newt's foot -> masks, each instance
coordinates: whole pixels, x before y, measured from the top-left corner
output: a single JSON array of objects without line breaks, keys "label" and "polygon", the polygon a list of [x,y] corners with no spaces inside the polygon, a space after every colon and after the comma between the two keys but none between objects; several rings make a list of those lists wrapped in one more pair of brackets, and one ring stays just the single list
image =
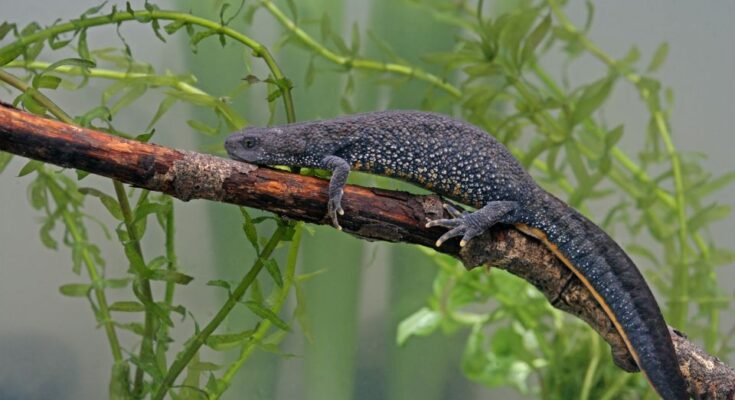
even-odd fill
[{"label": "newt's foot", "polygon": [[328,216],[332,219],[332,224],[337,230],[342,230],[342,228],[339,224],[337,215],[344,215],[344,211],[341,205],[342,195],[343,197],[344,192],[341,188],[328,200]]},{"label": "newt's foot", "polygon": [[[468,241],[484,232],[485,228],[477,219],[475,215],[467,212],[450,219],[441,219],[430,221],[426,224],[426,227],[431,227],[440,226],[450,229],[446,232],[436,241],[436,246],[439,247],[446,241],[454,237],[462,236],[460,242],[460,246],[465,246]],[[449,214],[453,214],[450,210]]]},{"label": "newt's foot", "polygon": [[516,208],[517,202],[501,201],[495,201],[489,203],[481,209],[471,213],[465,212],[461,212],[448,203],[443,206],[453,218],[447,219],[441,219],[430,221],[425,225],[428,227],[439,226],[450,229],[440,237],[436,242],[436,246],[439,247],[447,240],[454,237],[462,236],[459,246],[463,247],[473,238],[481,234],[497,223],[501,222],[505,222],[503,218]]}]

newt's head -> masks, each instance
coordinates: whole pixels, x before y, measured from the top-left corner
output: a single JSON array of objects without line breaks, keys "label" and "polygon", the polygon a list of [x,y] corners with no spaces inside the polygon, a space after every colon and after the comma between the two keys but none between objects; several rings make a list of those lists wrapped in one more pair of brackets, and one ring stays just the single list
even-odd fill
[{"label": "newt's head", "polygon": [[283,129],[277,127],[267,128],[250,127],[231,135],[226,139],[225,148],[229,156],[236,160],[265,165],[301,165],[300,159],[305,152],[306,144],[304,140],[298,136],[286,133]]}]

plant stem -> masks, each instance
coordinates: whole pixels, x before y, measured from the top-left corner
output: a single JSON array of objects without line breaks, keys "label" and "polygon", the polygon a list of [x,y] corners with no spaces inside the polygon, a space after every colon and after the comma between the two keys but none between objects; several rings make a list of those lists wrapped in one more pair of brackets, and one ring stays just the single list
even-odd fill
[{"label": "plant stem", "polygon": [[600,359],[600,350],[599,337],[597,333],[593,331],[589,331],[592,351],[588,367],[585,373],[579,398],[581,400],[585,400],[589,399],[590,394]]},{"label": "plant stem", "polygon": [[66,113],[47,97],[37,90],[33,88],[17,77],[1,69],[0,70],[0,81],[6,82],[8,84],[25,93],[29,93],[35,100],[45,107],[50,113],[63,122],[70,124],[75,124],[73,118]]},{"label": "plant stem", "polygon": [[[175,88],[185,93],[206,95],[207,93],[189,83],[182,81],[181,77],[143,73],[131,72],[124,72],[99,68],[83,68],[67,65],[55,67],[53,71],[69,75],[86,76],[90,77],[115,80],[155,80],[157,86],[167,86]],[[37,61],[14,61],[4,66],[4,68],[20,68],[32,70],[44,70],[49,67],[52,63]]]},{"label": "plant stem", "polygon": [[616,60],[606,54],[593,42],[579,32],[563,12],[555,0],[547,0],[551,11],[559,21],[563,29],[576,36],[580,44],[591,54],[600,60],[610,68],[618,72],[635,86],[648,108],[658,132],[663,142],[671,162],[675,191],[677,217],[679,225],[678,234],[680,248],[679,265],[674,269],[672,302],[670,312],[672,325],[683,326],[688,314],[688,305],[684,300],[688,295],[688,285],[689,275],[688,254],[690,250],[687,239],[688,235],[687,228],[686,205],[682,170],[679,155],[673,143],[666,118],[661,110],[651,105],[650,99],[652,95],[651,91],[641,86],[642,77],[632,72],[620,69]]},{"label": "plant stem", "polygon": [[196,336],[190,340],[188,344],[181,354],[177,356],[174,362],[169,369],[166,375],[156,389],[152,397],[153,400],[162,400],[178,376],[181,372],[191,360],[208,338],[224,320],[229,313],[238,303],[257,276],[263,267],[265,262],[270,256],[280,242],[287,228],[284,226],[279,226],[268,241],[261,254],[233,292],[211,321]]},{"label": "plant stem", "polygon": [[[154,305],[153,297],[150,282],[147,277],[139,276],[138,278],[141,286],[143,298],[145,304],[144,321],[144,332],[139,357],[142,362],[147,357],[152,357],[153,353],[154,327],[154,318],[153,311],[149,308]],[[140,260],[144,260],[141,245],[133,222],[134,219],[124,186],[121,182],[113,180],[113,184],[118,202],[122,212],[124,225],[128,235],[129,240],[133,243],[133,248]],[[139,365],[136,369],[133,391],[133,395],[140,396],[143,388],[144,371]]]},{"label": "plant stem", "polygon": [[[230,386],[230,383],[237,373],[248,359],[262,339],[268,332],[273,323],[267,320],[263,320],[251,337],[247,338],[242,348],[239,358],[234,362],[230,364],[221,379],[223,385],[216,385],[215,391],[209,394],[209,400],[219,399],[225,389]],[[301,240],[303,223],[298,223],[295,228],[294,234],[289,249],[284,277],[283,287],[279,289],[276,300],[273,304],[272,309],[273,313],[278,313],[282,308],[289,294],[294,281],[296,267],[298,256],[298,252]]]},{"label": "plant stem", "polygon": [[[121,363],[123,359],[121,347],[110,313],[100,274],[97,270],[95,265],[86,248],[83,252],[83,259],[91,281],[92,281],[98,308],[105,330],[115,363]],[[34,90],[24,82],[11,74],[0,69],[0,80],[8,84],[25,93],[30,93],[33,98],[49,110],[56,118],[67,123],[74,124],[73,119],[47,97],[37,90]],[[64,209],[63,214],[63,218],[67,227],[75,242],[87,241],[75,227],[68,211]]]},{"label": "plant stem", "polygon": [[[233,29],[210,20],[182,12],[159,10],[136,10],[132,12],[120,11],[106,15],[73,20],[69,22],[55,25],[20,38],[14,42],[0,48],[0,54],[7,52],[12,53],[35,42],[42,41],[54,36],[71,31],[77,31],[95,26],[119,24],[126,21],[137,20],[144,22],[148,19],[176,21],[182,21],[189,24],[196,25],[206,28],[216,33],[230,37],[252,49],[254,56],[262,58],[277,81],[285,79],[284,75],[267,48],[258,42],[243,34]],[[295,120],[295,115],[291,91],[289,87],[279,85],[279,90],[281,90],[286,114],[289,121]]]},{"label": "plant stem", "polygon": [[388,63],[372,60],[338,55],[322,45],[301,29],[290,19],[270,0],[261,0],[262,5],[287,29],[293,33],[301,42],[329,61],[347,68],[371,70],[393,73],[413,77],[417,79],[425,81],[443,90],[456,98],[462,97],[459,89],[449,83],[445,80],[423,70],[415,67],[394,63]]},{"label": "plant stem", "polygon": [[[169,213],[167,214],[165,222],[165,247],[167,262],[167,269],[170,271],[178,271],[178,263],[175,250],[175,229],[174,206],[173,200],[170,202],[171,208]],[[165,304],[169,306],[173,306],[173,299],[175,288],[175,283],[168,281],[166,285],[164,300]]]},{"label": "plant stem", "polygon": [[[100,314],[111,349],[114,361],[117,365],[123,361],[123,357],[121,348],[112,319],[110,315],[109,308],[104,290],[104,285],[100,275],[96,268],[93,260],[86,248],[82,252],[82,257],[93,285],[95,295]],[[65,209],[63,212],[63,220],[68,230],[75,242],[80,243],[86,241],[82,234],[78,231],[70,213]]]}]

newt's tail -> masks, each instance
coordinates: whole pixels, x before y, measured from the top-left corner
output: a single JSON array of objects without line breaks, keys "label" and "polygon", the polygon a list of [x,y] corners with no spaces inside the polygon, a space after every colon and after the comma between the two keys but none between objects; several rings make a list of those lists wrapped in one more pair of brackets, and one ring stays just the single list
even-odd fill
[{"label": "newt's tail", "polygon": [[593,294],[620,333],[637,364],[659,395],[666,400],[689,400],[686,384],[681,374],[673,345],[668,329],[658,305],[650,289],[636,266],[618,244],[596,225],[549,194],[545,200],[528,212],[530,216],[518,225],[540,239],[565,263]]}]

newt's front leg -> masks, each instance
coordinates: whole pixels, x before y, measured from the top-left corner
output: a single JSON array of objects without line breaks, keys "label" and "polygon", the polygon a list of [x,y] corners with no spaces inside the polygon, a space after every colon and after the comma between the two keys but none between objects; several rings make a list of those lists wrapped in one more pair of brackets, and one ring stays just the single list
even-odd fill
[{"label": "newt's front leg", "polygon": [[329,184],[328,194],[329,198],[328,205],[328,215],[332,221],[332,225],[339,230],[342,230],[341,226],[339,225],[337,215],[344,215],[344,211],[341,205],[342,195],[343,197],[344,189],[350,170],[350,166],[348,162],[341,158],[336,156],[331,155],[326,157],[322,160],[323,168],[333,171]]}]

